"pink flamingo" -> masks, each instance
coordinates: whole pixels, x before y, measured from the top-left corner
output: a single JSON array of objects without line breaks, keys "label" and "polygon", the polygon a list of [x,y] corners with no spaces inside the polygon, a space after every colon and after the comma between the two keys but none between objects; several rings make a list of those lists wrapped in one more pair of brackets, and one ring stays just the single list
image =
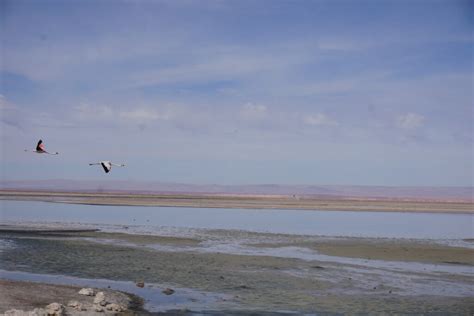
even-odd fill
[{"label": "pink flamingo", "polygon": [[44,142],[40,139],[37,144],[36,149],[34,151],[26,149],[25,148],[25,152],[32,152],[40,154],[58,155],[59,154],[58,152],[52,153],[47,152],[44,147],[43,143]]}]

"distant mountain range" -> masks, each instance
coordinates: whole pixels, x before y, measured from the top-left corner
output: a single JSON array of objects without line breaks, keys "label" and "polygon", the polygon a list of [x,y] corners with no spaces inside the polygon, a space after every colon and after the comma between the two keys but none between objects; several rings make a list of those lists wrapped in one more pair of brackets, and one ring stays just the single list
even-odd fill
[{"label": "distant mountain range", "polygon": [[171,193],[176,194],[210,194],[233,195],[274,195],[329,198],[400,199],[414,199],[460,201],[472,202],[474,195],[474,187],[408,187],[374,186],[334,185],[280,185],[272,184],[250,185],[204,185],[139,181],[127,181],[123,180],[109,181],[65,180],[61,179],[48,180],[0,181],[0,189],[5,190],[63,191],[68,192],[84,192],[97,193],[101,192],[155,194]]}]

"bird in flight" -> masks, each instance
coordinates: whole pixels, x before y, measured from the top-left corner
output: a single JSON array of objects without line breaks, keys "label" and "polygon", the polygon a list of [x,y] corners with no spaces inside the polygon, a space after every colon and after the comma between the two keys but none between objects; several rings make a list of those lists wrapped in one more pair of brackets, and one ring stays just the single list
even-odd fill
[{"label": "bird in flight", "polygon": [[40,154],[58,155],[59,153],[57,152],[53,153],[49,153],[49,152],[45,150],[43,143],[44,142],[40,139],[37,144],[36,149],[34,151],[26,149],[25,148],[25,152],[32,152]]},{"label": "bird in flight", "polygon": [[112,166],[124,167],[126,165],[124,164],[116,164],[109,161],[99,161],[101,162],[93,163],[89,163],[90,166],[95,165],[101,165],[105,172],[105,173],[109,173],[111,170]]}]

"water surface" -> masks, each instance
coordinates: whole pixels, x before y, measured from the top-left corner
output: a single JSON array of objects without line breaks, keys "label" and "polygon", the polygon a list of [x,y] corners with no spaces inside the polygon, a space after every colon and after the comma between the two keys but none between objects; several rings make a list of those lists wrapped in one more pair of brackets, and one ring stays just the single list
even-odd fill
[{"label": "water surface", "polygon": [[474,227],[473,223],[474,215],[470,214],[411,213],[403,212],[370,212],[283,210],[265,210],[202,208],[123,206],[106,206],[52,203],[33,201],[9,201],[1,200],[0,205],[0,222],[4,223],[19,222],[42,222],[144,226],[152,228],[166,227],[208,229],[230,229],[259,232],[306,235],[362,237],[405,238],[428,239],[461,239],[474,238]]}]

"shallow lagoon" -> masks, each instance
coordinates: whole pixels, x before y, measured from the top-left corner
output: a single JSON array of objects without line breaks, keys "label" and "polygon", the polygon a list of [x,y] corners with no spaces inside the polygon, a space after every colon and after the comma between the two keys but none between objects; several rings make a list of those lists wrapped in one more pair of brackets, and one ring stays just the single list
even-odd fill
[{"label": "shallow lagoon", "polygon": [[285,234],[331,236],[399,238],[434,239],[465,239],[474,238],[474,214],[449,214],[394,212],[372,212],[283,210],[259,210],[237,209],[164,207],[122,206],[104,206],[21,201],[8,201],[2,200],[0,204],[0,222],[7,223],[16,222],[43,222],[118,225],[144,226],[157,229],[165,227],[208,229],[228,229]]}]

